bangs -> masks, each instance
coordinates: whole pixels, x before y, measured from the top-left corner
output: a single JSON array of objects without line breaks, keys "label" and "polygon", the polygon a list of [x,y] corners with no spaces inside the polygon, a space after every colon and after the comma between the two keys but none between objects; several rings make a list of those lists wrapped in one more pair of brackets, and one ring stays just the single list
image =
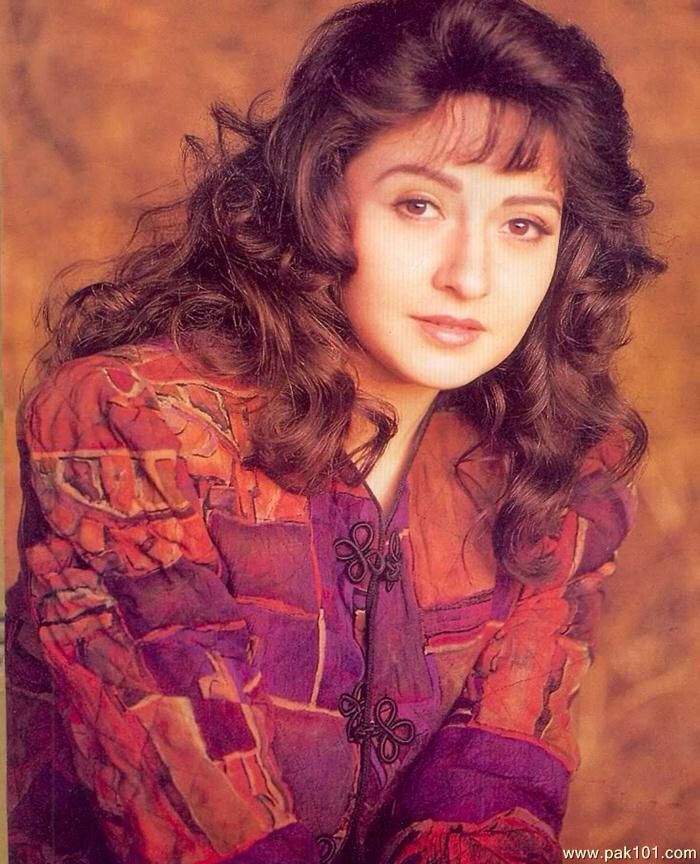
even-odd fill
[{"label": "bangs", "polygon": [[[499,171],[512,172],[537,170],[545,162],[551,162],[553,142],[556,156],[552,167],[559,175],[561,166],[556,134],[552,125],[534,113],[532,109],[523,104],[494,98],[478,93],[448,95],[433,109],[431,120],[438,124],[436,139],[440,143],[430,155],[431,160],[450,159],[459,164],[493,162]],[[479,111],[469,110],[470,103],[481,102]],[[485,101],[486,111],[482,110]]]}]

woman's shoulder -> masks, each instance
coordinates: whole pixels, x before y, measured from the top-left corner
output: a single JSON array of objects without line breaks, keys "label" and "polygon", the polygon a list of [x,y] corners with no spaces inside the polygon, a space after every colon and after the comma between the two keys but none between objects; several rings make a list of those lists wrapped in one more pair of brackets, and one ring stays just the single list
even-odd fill
[{"label": "woman's shoulder", "polygon": [[26,440],[31,449],[58,451],[72,448],[99,449],[107,445],[106,429],[122,431],[135,447],[155,446],[159,422],[177,432],[187,426],[199,427],[228,438],[240,438],[247,423],[247,413],[257,394],[253,389],[242,385],[232,377],[211,372],[195,354],[177,348],[171,341],[161,341],[123,346],[105,352],[74,359],[53,370],[23,401],[19,416],[19,438]]},{"label": "woman's shoulder", "polygon": [[[626,460],[629,447],[628,438],[621,428],[612,428],[581,454],[559,532],[540,541],[527,554],[552,553],[560,562],[560,566],[554,568],[553,579],[570,577],[572,560],[576,574],[594,571],[611,560],[631,530],[636,513],[636,487],[630,474],[621,469]],[[503,452],[480,437],[478,430],[457,412],[448,410],[438,413],[431,424],[439,455],[449,454],[444,463],[457,468],[460,485],[484,511],[497,507],[507,478],[507,459]]]},{"label": "woman's shoulder", "polygon": [[525,556],[545,556],[550,558],[551,567],[547,577],[530,586],[531,591],[546,590],[554,586],[562,586],[592,577],[596,583],[614,571],[614,561],[619,548],[631,530],[636,510],[636,492],[634,484],[628,473],[622,470],[628,450],[626,437],[621,430],[612,429],[583,453],[579,462],[567,504],[563,509],[559,529],[522,551]]},{"label": "woman's shoulder", "polygon": [[628,474],[620,474],[619,467],[624,462],[628,447],[626,438],[621,430],[613,429],[587,451],[582,461],[573,490],[570,507],[572,512],[576,514],[580,526],[584,526],[579,571],[591,570],[600,566],[613,556],[631,529],[636,512],[636,487]]}]

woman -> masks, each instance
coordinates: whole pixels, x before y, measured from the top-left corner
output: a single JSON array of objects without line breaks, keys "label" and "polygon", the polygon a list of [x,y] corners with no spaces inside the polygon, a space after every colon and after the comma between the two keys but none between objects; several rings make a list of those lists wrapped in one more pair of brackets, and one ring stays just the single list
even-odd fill
[{"label": "woman", "polygon": [[[586,38],[515,0],[382,0],[343,9],[316,31],[290,81],[280,112],[268,119],[217,109],[218,154],[191,142],[202,168],[181,230],[155,238],[119,263],[109,280],[74,294],[55,328],[50,376],[26,402],[21,432],[26,504],[22,541],[27,607],[14,610],[14,668],[55,696],[62,724],[47,701],[15,769],[29,779],[12,824],[17,860],[41,860],[40,830],[59,853],[98,861],[446,862],[556,860],[567,785],[578,758],[568,728],[568,705],[585,671],[601,583],[629,526],[629,475],[645,448],[644,426],[622,401],[610,376],[611,354],[624,341],[629,298],[645,276],[661,269],[642,239],[643,183],[628,163],[629,128],[619,88]],[[42,805],[51,815],[51,828],[37,824]]]}]

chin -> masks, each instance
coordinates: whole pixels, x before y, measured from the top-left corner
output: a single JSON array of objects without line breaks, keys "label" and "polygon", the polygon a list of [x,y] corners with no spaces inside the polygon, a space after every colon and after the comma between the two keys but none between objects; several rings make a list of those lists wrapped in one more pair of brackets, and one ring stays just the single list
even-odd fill
[{"label": "chin", "polygon": [[414,380],[424,386],[440,391],[457,389],[466,386],[486,371],[472,363],[459,364],[458,369],[452,364],[452,368],[441,368],[437,366],[427,372],[425,368],[414,370]]},{"label": "chin", "polygon": [[455,390],[465,386],[472,382],[479,375],[467,376],[443,375],[434,375],[428,376],[424,375],[406,375],[402,376],[404,382],[415,385],[418,388],[439,392],[450,390]]}]

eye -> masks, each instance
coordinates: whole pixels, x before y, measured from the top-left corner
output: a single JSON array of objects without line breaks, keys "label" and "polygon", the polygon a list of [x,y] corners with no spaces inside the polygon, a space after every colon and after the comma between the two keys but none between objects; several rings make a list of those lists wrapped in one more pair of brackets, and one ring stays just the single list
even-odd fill
[{"label": "eye", "polygon": [[400,200],[394,205],[400,213],[414,219],[431,219],[436,218],[441,214],[436,204],[425,198],[415,197],[417,198],[409,198]]},{"label": "eye", "polygon": [[520,217],[512,219],[507,222],[505,226],[506,232],[512,236],[521,239],[529,241],[535,241],[546,235],[551,235],[553,232],[546,224],[532,219]]}]

